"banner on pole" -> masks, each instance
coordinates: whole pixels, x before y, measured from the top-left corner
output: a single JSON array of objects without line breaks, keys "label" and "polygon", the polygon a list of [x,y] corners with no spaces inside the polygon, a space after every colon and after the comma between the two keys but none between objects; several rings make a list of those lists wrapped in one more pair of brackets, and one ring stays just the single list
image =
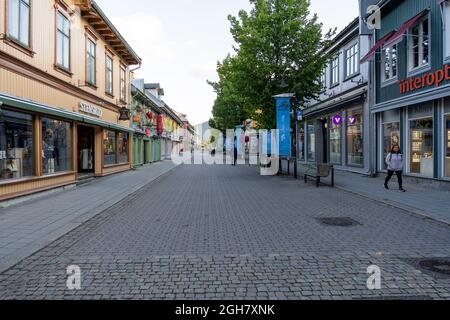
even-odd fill
[{"label": "banner on pole", "polygon": [[291,129],[290,106],[290,97],[277,97],[276,100],[277,122],[277,128],[279,131],[279,153],[280,157],[290,157],[292,153],[291,152]]}]

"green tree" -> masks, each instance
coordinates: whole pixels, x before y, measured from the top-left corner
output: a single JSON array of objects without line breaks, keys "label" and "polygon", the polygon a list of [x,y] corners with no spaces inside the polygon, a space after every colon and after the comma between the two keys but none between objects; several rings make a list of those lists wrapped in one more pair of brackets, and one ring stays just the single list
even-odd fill
[{"label": "green tree", "polygon": [[[310,15],[310,0],[249,0],[253,7],[250,13],[241,10],[237,17],[231,16],[227,17],[231,24],[231,33],[236,44],[233,48],[235,53],[226,57],[218,66],[217,70],[219,77],[219,82],[209,82],[218,95],[213,108],[213,122],[217,129],[230,128],[230,122],[240,120],[237,124],[248,118],[256,120],[259,128],[275,128],[275,110],[273,96],[285,92],[295,93],[298,103],[303,104],[310,100],[315,98],[322,89],[319,79],[330,56],[326,53],[331,43],[335,30],[331,30],[323,35],[322,24],[318,22],[317,15]],[[279,87],[283,82],[285,87]]]}]

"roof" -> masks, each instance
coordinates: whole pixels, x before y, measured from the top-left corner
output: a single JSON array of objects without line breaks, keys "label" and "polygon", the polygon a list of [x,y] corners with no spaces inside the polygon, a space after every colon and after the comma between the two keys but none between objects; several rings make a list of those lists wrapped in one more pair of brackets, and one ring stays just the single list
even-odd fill
[{"label": "roof", "polygon": [[94,0],[79,0],[77,4],[80,8],[82,17],[86,19],[91,27],[98,32],[103,39],[130,65],[137,65],[142,63],[142,60],[131,47],[100,8]]}]

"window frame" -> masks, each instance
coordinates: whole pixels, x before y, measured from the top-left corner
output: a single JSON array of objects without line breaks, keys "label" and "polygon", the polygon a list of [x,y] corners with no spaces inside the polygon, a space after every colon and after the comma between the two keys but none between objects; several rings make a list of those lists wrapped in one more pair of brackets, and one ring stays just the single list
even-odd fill
[{"label": "window frame", "polygon": [[327,67],[324,67],[323,71],[319,79],[319,83],[321,84],[322,88],[321,87],[321,92],[325,92],[326,91],[328,87],[327,80]]},{"label": "window frame", "polygon": [[[56,68],[70,76],[72,76],[71,70],[72,66],[72,53],[71,55],[72,45],[71,41],[72,39],[71,24],[70,19],[61,9],[57,8],[55,14],[55,61],[54,63]],[[68,59],[69,67],[67,68],[64,66],[58,63],[58,32],[60,32],[58,28],[58,14],[59,14],[67,20],[69,24],[69,34],[68,36],[69,44],[68,55],[69,55]],[[66,36],[62,31],[63,35],[64,36],[68,37]]]},{"label": "window frame", "polygon": [[[340,59],[339,54],[336,58],[331,61],[330,66],[330,88],[332,88],[339,85],[340,83]],[[334,73],[336,70],[337,80],[338,81],[334,81]],[[333,64],[336,62],[336,65]]]},{"label": "window frame", "polygon": [[[431,16],[432,15],[428,14],[422,18],[416,23],[408,29],[407,34],[407,60],[408,76],[417,72],[423,72],[423,68],[424,69],[430,68],[431,64],[432,54],[432,43]],[[412,29],[419,26],[419,42],[418,46],[419,50],[418,57],[419,65],[416,67],[413,66],[413,61],[414,59],[412,49],[413,41]],[[424,50],[423,41],[423,23],[426,19],[428,22],[428,62],[424,64],[420,63],[423,61],[423,48]]]},{"label": "window frame", "polygon": [[444,2],[440,5],[442,5],[442,10],[443,32],[443,51],[444,63],[450,61],[450,3],[448,2]]},{"label": "window frame", "polygon": [[[397,80],[398,78],[399,69],[398,71],[399,63],[398,65],[399,60],[398,51],[398,43],[396,43],[388,47],[383,47],[381,53],[382,51],[381,58],[381,82],[384,83],[392,82]],[[386,56],[385,52],[389,49],[390,49],[389,55],[390,69],[390,77],[386,79]],[[394,76],[392,67],[393,63],[393,57],[392,50],[395,46],[396,50],[396,72]]]},{"label": "window frame", "polygon": [[[85,45],[85,81],[86,85],[94,89],[97,89],[97,40],[90,36],[90,35],[86,34]],[[88,60],[89,56],[88,47],[89,42],[93,43],[94,49],[94,79],[93,83],[89,81],[89,74],[88,65],[89,67]]]},{"label": "window frame", "polygon": [[[344,64],[345,80],[347,80],[356,76],[360,73],[360,48],[359,41],[355,41],[357,42],[354,42],[350,45],[344,50]],[[348,73],[349,64],[350,60],[353,61],[354,71],[350,73]],[[349,55],[349,53],[352,49],[356,49],[355,50],[352,55]]]},{"label": "window frame", "polygon": [[[28,44],[23,43],[20,39],[20,8],[19,11],[19,38],[18,38],[11,34],[10,29],[10,20],[11,18],[9,14],[9,9],[11,5],[11,0],[5,0],[5,39],[7,43],[16,49],[32,57],[34,56],[33,47],[32,43],[33,43],[33,31],[32,27],[33,21],[33,0],[29,0],[29,4],[27,4],[29,10],[28,19]],[[23,0],[18,0],[19,8]]]},{"label": "window frame", "polygon": [[[119,82],[120,88],[119,86],[120,96],[120,101],[125,104],[127,103],[127,68],[122,64],[120,65],[119,78]],[[123,73],[123,77],[122,79],[122,75]]]},{"label": "window frame", "polygon": [[[105,94],[113,98],[114,96],[114,56],[110,53],[107,51],[106,50],[105,59]],[[111,91],[108,91],[108,77],[109,71],[111,74]],[[110,59],[111,63],[111,69],[108,69],[108,59]]]}]

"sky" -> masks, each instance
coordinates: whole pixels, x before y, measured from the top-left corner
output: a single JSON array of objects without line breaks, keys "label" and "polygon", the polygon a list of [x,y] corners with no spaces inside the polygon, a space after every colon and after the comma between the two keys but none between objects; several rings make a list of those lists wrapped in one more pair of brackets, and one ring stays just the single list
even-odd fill
[{"label": "sky", "polygon": [[[177,111],[186,114],[190,122],[195,125],[209,120],[216,95],[206,80],[216,81],[218,78],[216,72],[217,61],[222,60],[227,54],[232,52],[233,39],[229,31],[230,27],[227,17],[229,13],[235,15],[242,9],[250,10],[249,0],[96,0],[97,3],[143,61],[142,68],[136,71],[136,78],[144,78],[147,83],[160,83],[165,92],[163,99],[168,105]],[[317,13],[326,30],[336,27],[341,30],[358,15],[358,0],[311,0],[311,13]]]}]

